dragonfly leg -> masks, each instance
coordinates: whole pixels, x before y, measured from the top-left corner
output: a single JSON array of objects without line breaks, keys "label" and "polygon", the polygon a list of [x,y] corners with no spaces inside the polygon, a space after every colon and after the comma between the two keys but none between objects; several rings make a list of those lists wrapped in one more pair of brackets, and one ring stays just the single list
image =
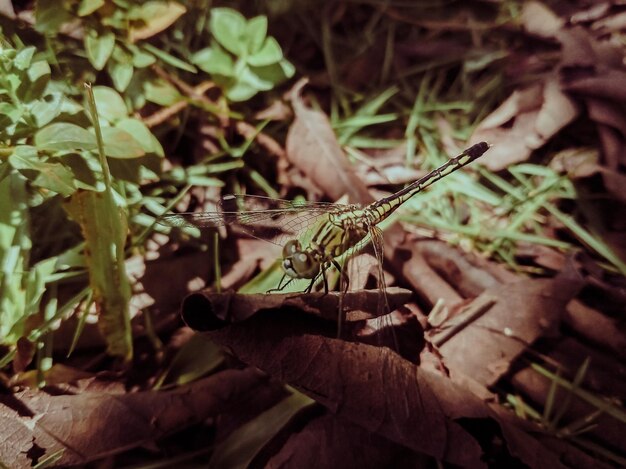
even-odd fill
[{"label": "dragonfly leg", "polygon": [[278,286],[267,291],[266,293],[270,293],[282,291],[285,288],[294,280],[293,278],[289,278],[289,280],[283,284],[283,281],[287,278],[287,274],[283,274],[283,275],[280,280]]},{"label": "dragonfly leg", "polygon": [[[341,287],[341,290],[344,290],[344,293],[348,291],[349,285],[349,278],[343,268],[337,261],[333,259],[332,262],[333,264],[340,274],[340,278],[341,278],[343,284],[345,284],[345,289]],[[345,266],[345,261],[344,264]]]},{"label": "dragonfly leg", "polygon": [[336,259],[332,259],[332,263],[339,272],[340,276],[340,282],[337,323],[337,338],[341,337],[343,323],[344,319],[343,302],[343,298],[345,294],[348,290],[349,283],[349,279],[343,268],[346,264],[345,260],[341,266]]},{"label": "dragonfly leg", "polygon": [[305,293],[309,293],[311,292],[313,287],[317,281],[321,274],[324,284],[324,291],[326,295],[328,292],[328,286],[327,279],[325,274],[326,268],[327,270],[327,265],[322,265],[321,268],[320,272],[312,279],[309,285],[305,291]]}]

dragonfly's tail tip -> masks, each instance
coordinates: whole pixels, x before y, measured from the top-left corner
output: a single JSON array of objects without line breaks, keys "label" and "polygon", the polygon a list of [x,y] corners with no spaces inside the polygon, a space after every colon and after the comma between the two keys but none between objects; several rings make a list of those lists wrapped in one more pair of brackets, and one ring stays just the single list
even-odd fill
[{"label": "dragonfly's tail tip", "polygon": [[482,141],[475,144],[466,150],[465,154],[470,155],[472,161],[478,158],[491,148],[492,145],[489,142]]}]

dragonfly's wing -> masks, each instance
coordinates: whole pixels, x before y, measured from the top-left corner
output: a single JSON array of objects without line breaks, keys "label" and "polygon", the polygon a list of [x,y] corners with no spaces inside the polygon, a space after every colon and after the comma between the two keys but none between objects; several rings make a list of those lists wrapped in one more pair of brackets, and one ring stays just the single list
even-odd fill
[{"label": "dragonfly's wing", "polygon": [[312,226],[316,226],[331,213],[341,212],[352,209],[348,205],[319,202],[303,202],[248,195],[227,195],[222,198],[218,205],[219,211],[198,213],[183,213],[163,216],[158,222],[166,225],[180,227],[215,228],[226,225],[239,228],[252,236],[282,245],[289,239],[298,238],[308,229]]}]

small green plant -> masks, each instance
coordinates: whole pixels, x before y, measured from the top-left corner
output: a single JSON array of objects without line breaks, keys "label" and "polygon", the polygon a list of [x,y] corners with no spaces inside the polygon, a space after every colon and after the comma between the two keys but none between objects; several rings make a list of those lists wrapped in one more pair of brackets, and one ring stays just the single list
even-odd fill
[{"label": "small green plant", "polygon": [[128,88],[136,72],[154,64],[159,59],[175,67],[191,72],[197,71],[193,66],[143,41],[168,28],[186,12],[186,8],[181,4],[173,1],[153,0],[141,3],[121,1],[115,2],[106,2],[102,0],[84,0],[80,2],[58,2],[51,0],[38,0],[37,5],[37,17],[36,30],[48,36],[55,36],[64,25],[79,22],[83,30],[82,37],[84,52],[70,43],[63,46],[75,52],[77,56],[86,57],[95,71],[106,70],[111,79],[116,90],[123,92]]},{"label": "small green plant", "polygon": [[228,99],[235,101],[245,101],[261,91],[270,90],[277,84],[294,75],[294,66],[284,58],[280,45],[274,38],[267,36],[267,17],[259,16],[248,20],[237,11],[227,8],[215,8],[211,10],[210,29],[213,39],[210,46],[195,53],[192,60],[200,69],[212,75],[213,79],[223,88]]},{"label": "small green plant", "polygon": [[[88,245],[89,256],[79,255],[82,246],[61,208],[61,202],[71,208],[84,233],[91,225],[85,222],[83,215],[88,201],[95,208],[89,215],[95,218],[103,190],[114,191],[119,210],[127,210],[130,203],[123,194],[134,193],[143,179],[149,160],[163,156],[163,151],[158,141],[141,121],[131,116],[124,99],[114,90],[107,87],[95,87],[93,93],[98,104],[101,138],[97,135],[94,114],[85,112],[84,105],[73,98],[79,90],[63,82],[54,80],[45,54],[33,46],[24,47],[16,36],[14,47],[7,38],[0,36],[0,106],[1,111],[0,144],[0,263],[3,267],[0,277],[0,344],[13,346],[20,337],[39,340],[53,321],[85,297],[85,291],[63,304],[57,304],[56,284],[89,268],[93,287],[94,258],[101,252],[110,252],[109,234],[114,223],[106,223],[108,229],[95,238],[109,244],[100,247]],[[102,159],[107,156],[118,180],[114,185],[106,182]],[[124,225],[119,231],[117,252],[122,252],[127,229]],[[115,209],[108,208],[101,217],[125,220]],[[111,310],[122,311],[116,304]],[[32,318],[40,313],[36,322]]]}]

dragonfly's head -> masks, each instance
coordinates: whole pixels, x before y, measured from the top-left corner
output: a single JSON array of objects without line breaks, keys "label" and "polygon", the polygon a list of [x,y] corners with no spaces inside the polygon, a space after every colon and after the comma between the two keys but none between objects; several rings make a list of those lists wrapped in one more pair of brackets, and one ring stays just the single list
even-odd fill
[{"label": "dragonfly's head", "polygon": [[285,245],[283,249],[283,260],[282,265],[283,269],[288,276],[298,279],[312,279],[316,277],[320,270],[320,262],[314,257],[313,253],[308,250],[303,249],[298,240],[290,240]]}]

